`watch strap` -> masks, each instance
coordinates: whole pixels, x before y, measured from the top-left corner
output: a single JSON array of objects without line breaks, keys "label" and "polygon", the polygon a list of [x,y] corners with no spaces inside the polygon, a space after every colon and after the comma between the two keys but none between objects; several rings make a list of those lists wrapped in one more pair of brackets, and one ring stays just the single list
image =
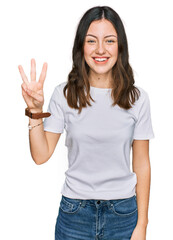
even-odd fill
[{"label": "watch strap", "polygon": [[32,119],[36,119],[49,117],[51,114],[48,112],[43,113],[43,112],[38,113],[34,113],[30,112],[29,108],[27,108],[29,107],[25,108],[25,115],[31,118]]}]

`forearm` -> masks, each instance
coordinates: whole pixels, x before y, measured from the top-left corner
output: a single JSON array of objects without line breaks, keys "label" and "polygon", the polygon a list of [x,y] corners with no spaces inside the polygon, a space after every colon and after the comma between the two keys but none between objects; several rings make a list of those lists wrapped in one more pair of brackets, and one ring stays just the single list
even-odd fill
[{"label": "forearm", "polygon": [[132,170],[136,173],[137,177],[136,193],[138,210],[138,218],[137,225],[141,225],[142,226],[147,227],[148,221],[148,216],[149,198],[150,190],[151,174],[151,170],[149,161],[146,161],[146,163],[140,165]]},{"label": "forearm", "polygon": [[[48,145],[45,134],[43,124],[37,126],[30,130],[29,131],[29,139],[31,155],[36,164],[41,164],[47,161],[49,157],[49,152]],[[38,124],[43,122],[43,119],[33,119],[29,118],[29,124],[32,126],[34,126]]]}]

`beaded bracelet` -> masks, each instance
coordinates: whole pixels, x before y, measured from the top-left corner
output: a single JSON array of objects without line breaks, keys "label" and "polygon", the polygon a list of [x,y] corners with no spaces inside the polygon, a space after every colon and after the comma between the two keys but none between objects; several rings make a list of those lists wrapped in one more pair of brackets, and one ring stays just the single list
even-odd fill
[{"label": "beaded bracelet", "polygon": [[44,123],[43,122],[41,123],[37,124],[39,125],[32,126],[28,124],[28,126],[29,130],[31,130],[35,127],[40,125]]}]

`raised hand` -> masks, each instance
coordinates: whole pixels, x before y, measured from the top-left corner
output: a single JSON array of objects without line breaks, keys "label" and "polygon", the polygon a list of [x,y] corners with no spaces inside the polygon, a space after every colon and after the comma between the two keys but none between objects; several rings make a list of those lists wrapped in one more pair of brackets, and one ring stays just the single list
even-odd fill
[{"label": "raised hand", "polygon": [[23,82],[21,86],[22,88],[22,95],[27,105],[27,106],[30,110],[42,111],[43,106],[44,104],[44,100],[43,87],[46,76],[47,70],[47,63],[44,63],[42,69],[38,82],[36,82],[36,64],[34,59],[31,59],[31,70],[30,74],[31,80],[29,83],[27,76],[25,74],[23,69],[21,65],[18,66],[19,71],[21,75]]}]

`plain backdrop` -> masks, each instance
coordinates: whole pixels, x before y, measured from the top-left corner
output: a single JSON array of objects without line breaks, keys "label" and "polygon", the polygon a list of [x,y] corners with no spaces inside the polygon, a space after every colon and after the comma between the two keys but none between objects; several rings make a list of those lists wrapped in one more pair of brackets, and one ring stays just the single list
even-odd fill
[{"label": "plain backdrop", "polygon": [[29,142],[28,117],[24,115],[26,105],[22,96],[21,86],[22,80],[18,70],[18,65],[22,65],[30,81],[30,71],[31,57],[36,59],[37,82],[44,62],[48,62],[48,69],[44,87],[45,102],[43,110],[47,111],[48,104],[52,93],[56,85],[67,80],[67,76],[72,66],[72,48],[77,25],[81,17],[89,8],[99,5],[107,5],[113,8],[120,16],[124,24],[127,36],[129,48],[130,63],[134,71],[135,77],[135,84],[146,90],[150,98],[152,121],[155,138],[150,140],[151,184],[149,210],[149,223],[147,229],[147,240],[156,240],[171,239],[172,235],[173,194],[172,196],[173,168],[172,146],[173,124],[172,106],[173,88],[172,66],[173,44],[172,24],[173,20],[171,1],[109,0],[75,1],[41,0],[8,0],[0,2],[0,84],[0,108],[1,112],[0,123],[1,148],[0,157],[0,239],[5,240],[15,239],[20,240],[54,240],[54,230],[61,196],[60,192],[65,179],[65,172],[68,167],[67,150],[65,146],[65,139],[66,133],[62,134],[51,159],[43,165],[36,165],[30,156]]}]

